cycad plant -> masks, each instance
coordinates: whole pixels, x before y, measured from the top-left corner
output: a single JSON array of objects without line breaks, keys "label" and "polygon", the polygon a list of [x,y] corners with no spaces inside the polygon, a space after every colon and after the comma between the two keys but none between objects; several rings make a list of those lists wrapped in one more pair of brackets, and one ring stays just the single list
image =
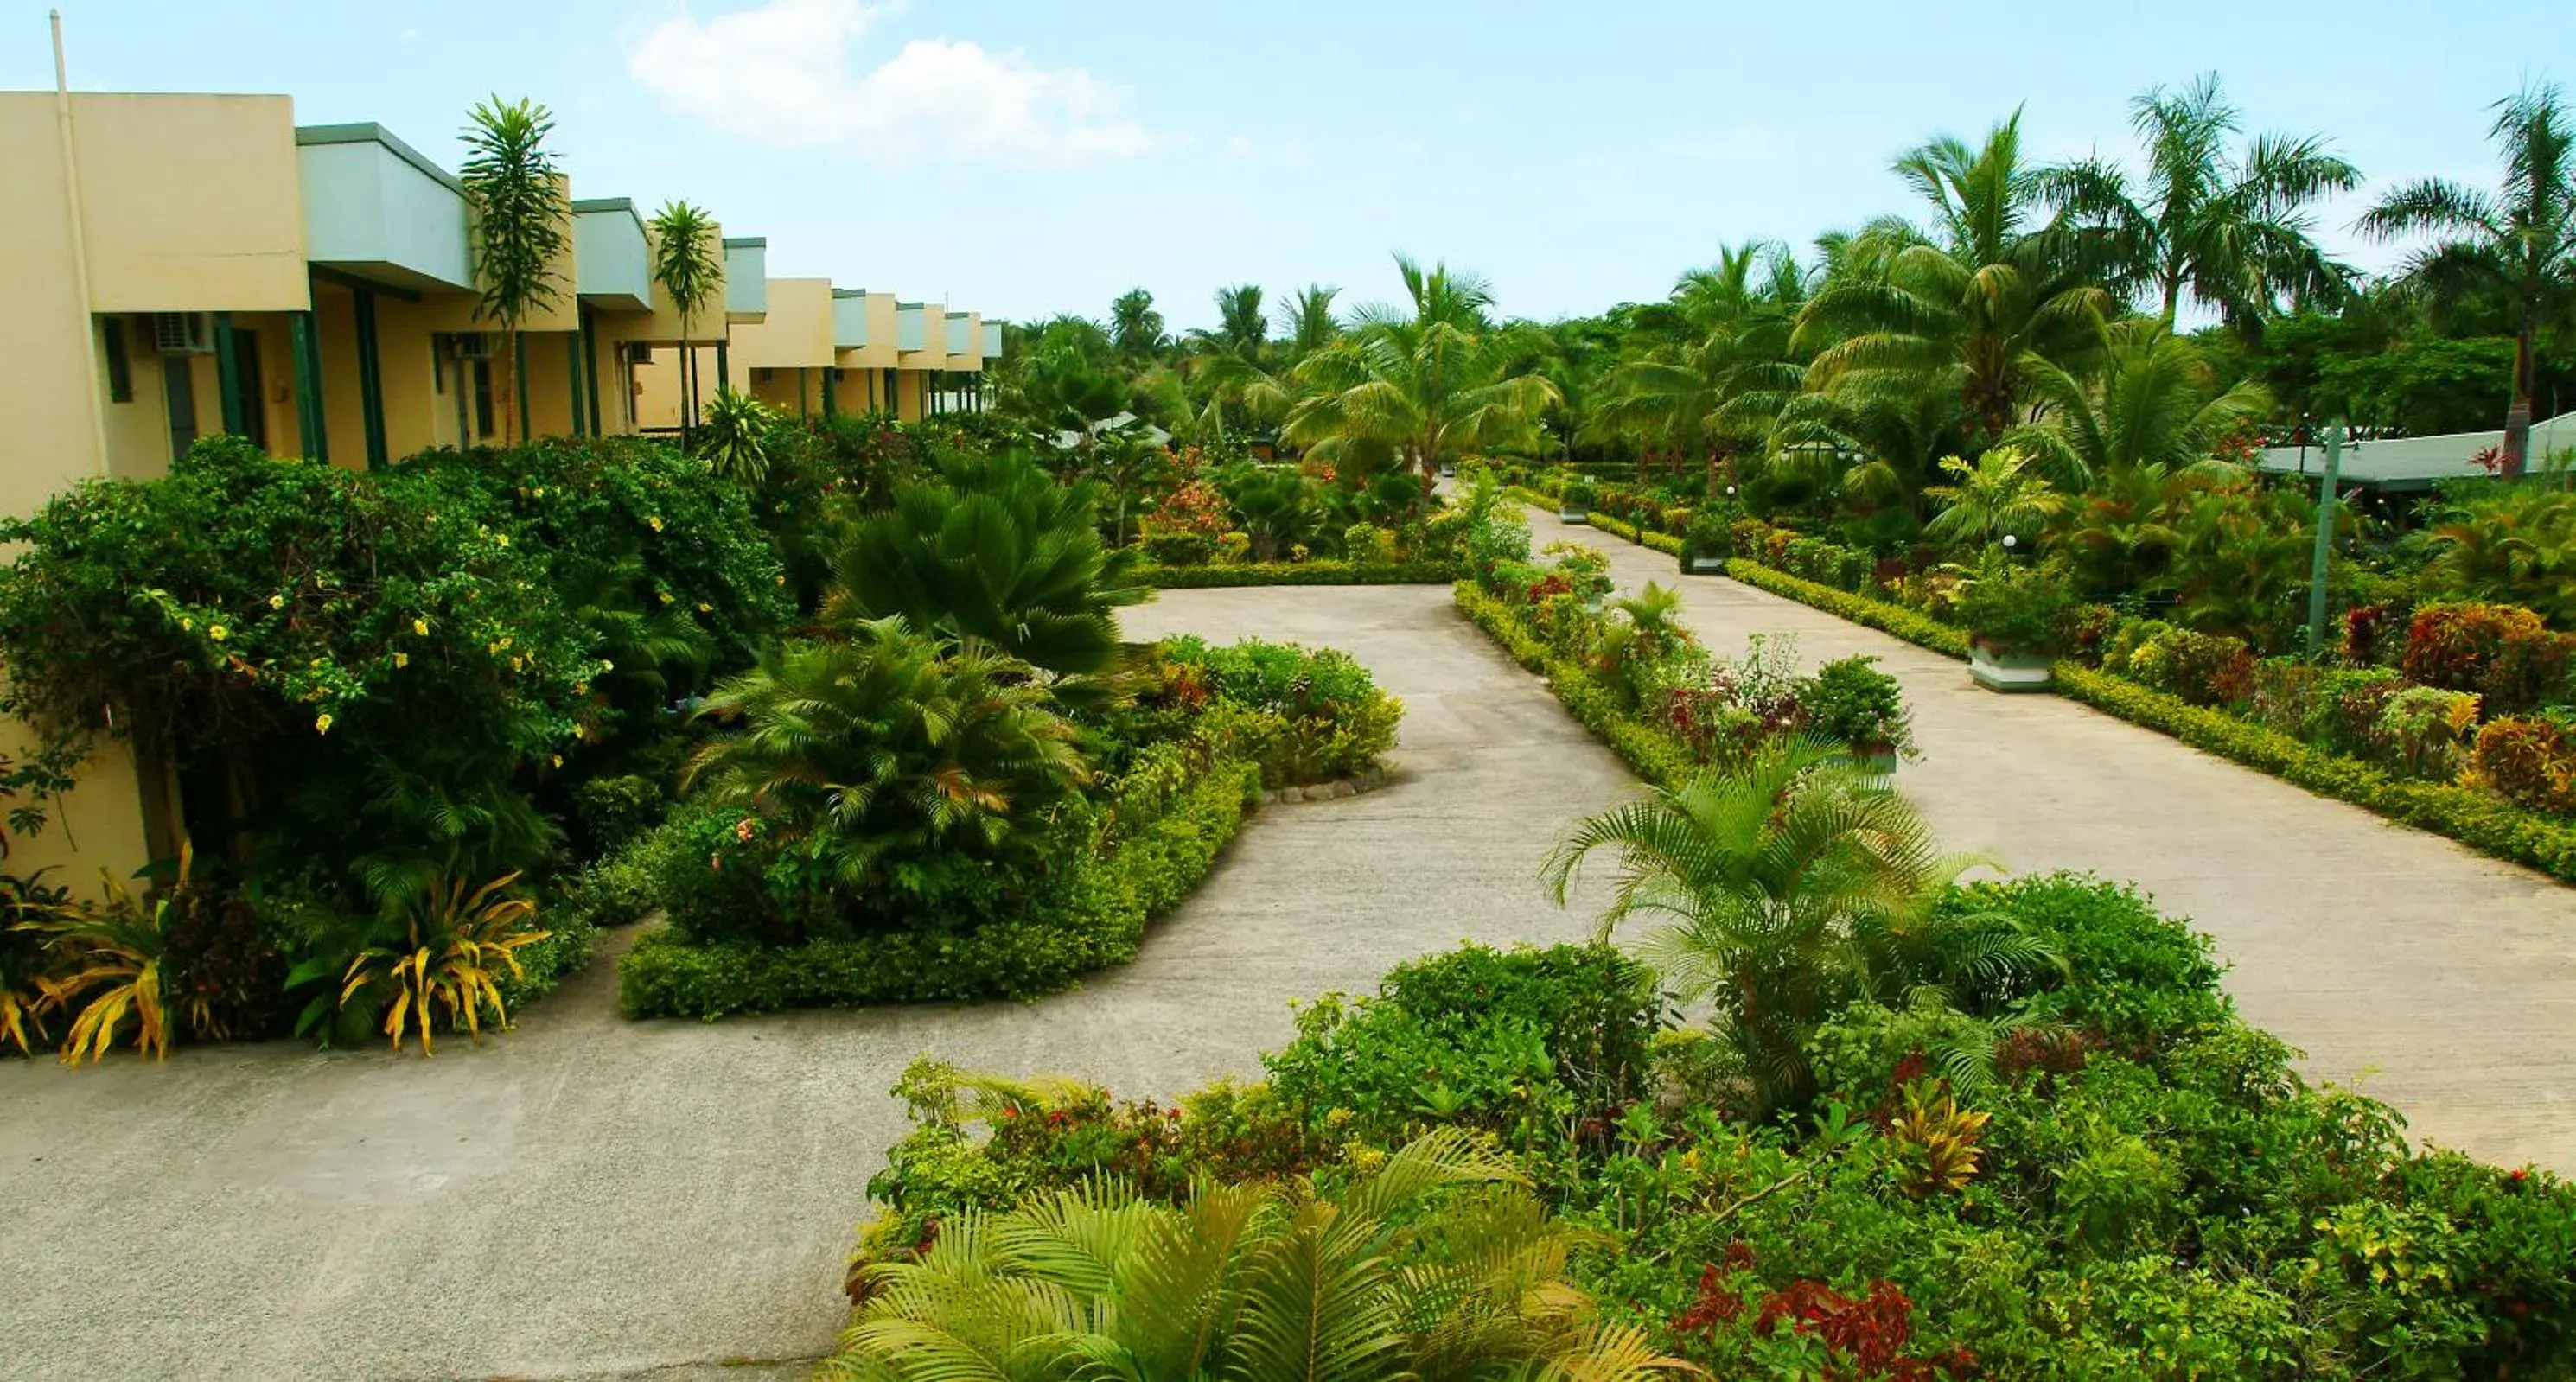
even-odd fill
[{"label": "cycad plant", "polygon": [[1592,1236],[1550,1217],[1509,1162],[1456,1129],[1437,1129],[1342,1188],[1201,1180],[1181,1207],[1153,1202],[1109,1181],[1041,1197],[1003,1215],[968,1214],[947,1224],[920,1260],[873,1265],[859,1284],[866,1298],[823,1377],[935,1382],[968,1377],[1013,1382],[1070,1378],[1304,1380],[1437,1382],[1514,1378],[1628,1382],[1691,1368],[1656,1352],[1641,1329],[1592,1322],[1589,1300],[1566,1279],[1569,1256]]},{"label": "cycad plant", "polygon": [[1994,1004],[2034,980],[2056,963],[2047,947],[1995,914],[1947,905],[1959,875],[1984,860],[1939,852],[1919,814],[1880,771],[1819,740],[1774,740],[1737,768],[1706,772],[1678,789],[1661,790],[1578,823],[1546,863],[1545,876],[1562,904],[1584,860],[1600,849],[1615,850],[1621,863],[1612,901],[1599,926],[1605,940],[1632,916],[1659,916],[1671,923],[1649,940],[1645,954],[1688,999],[1710,1001],[1751,1085],[1753,1112],[1762,1118],[1805,1107],[1815,1090],[1808,1043],[1817,1025],[1857,998],[1902,1004],[1932,994],[1972,1007]]},{"label": "cycad plant", "polygon": [[835,584],[827,599],[827,616],[840,625],[901,615],[915,631],[979,640],[998,652],[1062,675],[1096,675],[1114,666],[1121,642],[1114,608],[1143,599],[1146,591],[1131,584],[1137,556],[1102,543],[1096,518],[1097,488],[1091,484],[1060,485],[1024,457],[1005,455],[948,458],[932,479],[900,487],[890,508],[855,525],[835,564]]},{"label": "cycad plant", "polygon": [[697,422],[698,375],[693,337],[697,317],[721,290],[723,267],[716,223],[705,211],[683,200],[668,201],[649,222],[654,235],[651,275],[679,316],[682,327],[679,363],[684,440]]},{"label": "cycad plant", "polygon": [[569,247],[570,204],[553,156],[543,142],[554,126],[549,110],[527,99],[505,104],[496,94],[472,109],[464,136],[469,153],[459,172],[470,212],[475,277],[481,291],[476,316],[499,323],[508,339],[517,406],[510,415],[514,432],[525,435],[528,391],[522,324],[528,315],[560,299],[565,285],[549,270],[553,260]]},{"label": "cycad plant", "polygon": [[703,715],[735,728],[710,740],[692,760],[688,777],[716,803],[738,808],[786,838],[810,843],[810,852],[845,886],[861,886],[887,855],[958,851],[989,858],[1034,846],[1047,824],[1047,811],[1089,775],[1072,726],[1024,665],[972,637],[952,648],[894,618],[862,622],[844,639],[792,643],[771,652],[756,668],[724,683],[707,699]]}]

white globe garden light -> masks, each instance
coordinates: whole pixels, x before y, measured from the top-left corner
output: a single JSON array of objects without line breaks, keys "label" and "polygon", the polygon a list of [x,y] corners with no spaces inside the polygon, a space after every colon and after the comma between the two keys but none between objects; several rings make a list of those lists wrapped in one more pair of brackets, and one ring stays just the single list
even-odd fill
[{"label": "white globe garden light", "polygon": [[2010,534],[2006,534],[2002,540],[2002,545],[2009,550],[2017,547],[2017,536]]}]

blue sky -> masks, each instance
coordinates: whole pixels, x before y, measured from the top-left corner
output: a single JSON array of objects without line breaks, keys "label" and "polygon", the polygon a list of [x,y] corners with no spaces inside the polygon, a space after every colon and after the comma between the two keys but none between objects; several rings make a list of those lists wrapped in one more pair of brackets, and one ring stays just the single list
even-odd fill
[{"label": "blue sky", "polygon": [[[489,92],[549,103],[577,196],[685,197],[714,209],[731,233],[768,235],[772,275],[814,275],[1023,319],[1066,309],[1100,315],[1115,292],[1146,285],[1177,328],[1208,323],[1216,285],[1258,281],[1276,301],[1307,281],[1342,285],[1346,304],[1391,294],[1393,249],[1484,272],[1509,313],[1546,318],[1664,294],[1678,272],[1749,236],[1794,241],[1906,205],[1888,160],[1936,131],[1974,137],[2018,103],[2040,157],[2127,151],[2127,101],[2144,87],[2218,69],[2252,129],[2326,133],[2377,184],[2432,173],[2491,183],[2486,104],[2531,77],[2576,85],[2576,29],[2563,0],[2027,6],[1827,5],[1419,3],[994,0],[771,0],[293,3],[67,0],[70,66],[76,89],[287,92],[305,123],[376,120],[452,168],[461,113]],[[0,87],[51,86],[43,5],[0,0]],[[2392,252],[2354,241],[2342,206],[2324,216],[2327,241],[2374,267]]]}]

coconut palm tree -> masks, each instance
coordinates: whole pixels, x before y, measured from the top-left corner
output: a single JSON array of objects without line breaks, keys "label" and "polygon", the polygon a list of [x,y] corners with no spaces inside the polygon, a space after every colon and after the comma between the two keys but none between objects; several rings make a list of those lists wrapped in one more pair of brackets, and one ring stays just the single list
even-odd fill
[{"label": "coconut palm tree", "polygon": [[2518,478],[2527,471],[2536,342],[2541,330],[2576,322],[2576,127],[2558,86],[2540,83],[2496,103],[2490,135],[2502,156],[2505,177],[2494,194],[2435,177],[2397,187],[2360,220],[2360,230],[2384,240],[2419,234],[2441,237],[2434,245],[2413,255],[2403,268],[2404,282],[2434,301],[2452,301],[2477,293],[2496,293],[2512,304],[2518,317],[2514,371],[2501,451],[2501,473]]},{"label": "coconut palm tree", "polygon": [[2109,346],[2099,382],[2088,383],[2052,364],[2035,365],[2033,388],[2045,407],[2046,419],[2007,431],[1998,445],[2027,453],[2036,467],[2070,489],[2083,489],[2097,477],[2143,465],[2159,465],[2178,472],[2211,460],[2213,449],[2223,438],[2268,416],[2273,404],[2269,390],[2248,379],[2221,391],[2200,347],[2189,339],[2173,336],[2162,321],[2150,318],[2115,323],[2108,331]]},{"label": "coconut palm tree", "polygon": [[1804,372],[1791,356],[1790,343],[1805,293],[1805,279],[1785,247],[1758,241],[1723,251],[1719,265],[1683,275],[1667,302],[1640,312],[1631,337],[1677,336],[1607,370],[1588,419],[1598,430],[1704,460],[1714,488],[1726,458],[1759,444],[1782,407],[1798,392]]},{"label": "coconut palm tree", "polygon": [[1998,445],[1972,462],[1953,456],[1940,462],[1953,483],[1926,489],[1925,496],[1943,507],[1924,528],[1925,537],[1954,546],[1976,549],[2009,537],[2025,543],[2067,507],[2068,498],[2032,469],[2031,455],[2014,447]]},{"label": "coconut palm tree", "polygon": [[1633,1382],[1692,1368],[1655,1352],[1642,1328],[1593,1323],[1588,1299],[1567,1280],[1572,1252],[1601,1240],[1550,1216],[1509,1161],[1455,1129],[1437,1129],[1391,1154],[1379,1168],[1329,1191],[1312,1181],[1230,1185],[1203,1178],[1179,1206],[1148,1200],[1115,1182],[1044,1194],[1003,1215],[971,1213],[944,1221],[936,1242],[917,1260],[870,1265],[857,1287],[865,1301],[819,1375],[872,1382],[933,1382],[966,1377],[1016,1382],[1073,1378],[1467,1382],[1488,1377]]},{"label": "coconut palm tree", "polygon": [[721,289],[723,268],[715,221],[704,211],[681,199],[666,202],[649,223],[655,237],[651,267],[652,276],[680,317],[682,337],[679,362],[684,440],[697,421],[698,370],[693,339],[696,319]]},{"label": "coconut palm tree", "polygon": [[930,480],[900,486],[890,508],[854,526],[834,566],[835,582],[826,602],[826,621],[844,627],[888,616],[902,615],[918,630],[982,642],[1055,674],[1086,675],[1108,671],[1119,658],[1120,637],[1114,608],[1142,600],[1148,592],[1131,584],[1137,554],[1104,546],[1098,530],[1096,485],[1061,485],[1025,458],[1006,454],[948,458]]},{"label": "coconut palm tree", "polygon": [[1256,283],[1219,287],[1214,295],[1220,323],[1214,330],[1195,329],[1188,334],[1192,348],[1203,353],[1223,353],[1249,360],[1259,361],[1268,337],[1268,323],[1262,307],[1263,291]]},{"label": "coconut palm tree", "polygon": [[1672,923],[1647,942],[1646,956],[1692,1000],[1708,1000],[1742,1061],[1759,1117],[1797,1111],[1813,1096],[1808,1041],[1822,1019],[1859,997],[1904,1004],[1918,995],[1939,996],[1971,1010],[1988,1009],[2026,990],[2058,962],[2048,947],[1995,913],[1948,904],[1956,879],[1983,860],[1939,852],[1921,818],[1881,772],[1820,740],[1774,740],[1737,769],[1708,771],[1678,789],[1665,789],[1579,822],[1550,857],[1544,872],[1561,905],[1583,862],[1596,850],[1613,849],[1621,860],[1616,889],[1598,928],[1604,940],[1632,916],[1662,916]]},{"label": "coconut palm tree", "polygon": [[2137,176],[2098,156],[2047,169],[2042,177],[2046,194],[2096,250],[2095,261],[2122,291],[2147,294],[2170,329],[2186,294],[2248,332],[2287,303],[2332,303],[2342,296],[2348,272],[2315,244],[2309,210],[2319,199],[2358,186],[2358,171],[2330,152],[2322,137],[2258,136],[2238,155],[2228,145],[2240,127],[2240,112],[2224,98],[2218,76],[2211,72],[2178,92],[2158,85],[2134,99],[2132,125],[2143,147],[2146,168]]},{"label": "coconut palm tree", "polygon": [[1373,306],[1362,309],[1349,332],[1296,367],[1292,377],[1306,393],[1287,412],[1281,439],[1360,472],[1382,469],[1389,461],[1418,471],[1426,504],[1441,465],[1484,447],[1529,440],[1543,410],[1563,397],[1556,384],[1527,371],[1528,343],[1496,328],[1487,315],[1492,292],[1482,279],[1437,265],[1427,271],[1407,256],[1395,257],[1409,300],[1404,307]]},{"label": "coconut palm tree", "polygon": [[1339,288],[1317,284],[1300,289],[1289,301],[1284,311],[1281,330],[1290,365],[1324,348],[1340,333],[1340,325],[1333,310]]},{"label": "coconut palm tree", "polygon": [[547,108],[528,99],[506,104],[495,94],[471,110],[463,137],[469,153],[459,172],[469,210],[475,278],[480,290],[475,316],[499,323],[507,339],[517,402],[506,422],[504,437],[525,436],[528,388],[522,324],[530,314],[561,299],[566,287],[551,266],[569,247],[570,204],[553,155],[543,143],[555,125]]},{"label": "coconut palm tree", "polygon": [[2110,294],[2085,280],[2070,235],[2043,219],[2042,178],[2022,160],[2018,113],[1995,126],[1979,148],[1945,136],[1900,157],[1894,168],[1932,207],[1935,223],[1931,237],[1901,222],[1880,222],[1828,246],[1831,265],[1825,285],[1802,311],[1792,347],[1815,352],[1807,377],[1810,388],[1912,394],[1928,379],[1957,392],[1984,438],[1996,437],[2025,418],[2036,365],[2050,363],[2081,372],[2101,350]]},{"label": "coconut palm tree", "polygon": [[1152,294],[1139,286],[1120,295],[1113,301],[1108,330],[1117,355],[1132,362],[1143,362],[1159,354],[1168,343],[1163,315],[1154,308]]}]

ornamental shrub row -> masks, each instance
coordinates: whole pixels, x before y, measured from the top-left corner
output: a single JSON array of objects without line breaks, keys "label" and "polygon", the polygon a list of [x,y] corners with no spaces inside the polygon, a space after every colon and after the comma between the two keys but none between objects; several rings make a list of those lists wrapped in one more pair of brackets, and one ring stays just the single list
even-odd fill
[{"label": "ornamental shrub row", "polygon": [[1676,787],[1694,775],[1698,765],[1686,744],[1678,737],[1625,711],[1617,694],[1581,665],[1557,656],[1523,622],[1512,605],[1466,580],[1454,586],[1455,602],[1468,619],[1494,639],[1517,664],[1543,678],[1557,699],[1647,782]]},{"label": "ornamental shrub row", "polygon": [[796,1007],[993,998],[1028,999],[1069,986],[1087,971],[1133,960],[1146,925],[1178,904],[1199,884],[1258,797],[1260,766],[1247,757],[1221,758],[1160,815],[1105,854],[1078,860],[1062,884],[1021,911],[960,931],[906,930],[780,948],[739,941],[693,944],[672,931],[656,931],[641,938],[619,965],[620,1002],[630,1016],[715,1017]]},{"label": "ornamental shrub row", "polygon": [[1322,560],[1297,563],[1276,562],[1182,566],[1156,565],[1141,569],[1140,583],[1162,589],[1180,589],[1310,585],[1443,584],[1456,580],[1460,573],[1455,563],[1438,561],[1362,562]]}]

